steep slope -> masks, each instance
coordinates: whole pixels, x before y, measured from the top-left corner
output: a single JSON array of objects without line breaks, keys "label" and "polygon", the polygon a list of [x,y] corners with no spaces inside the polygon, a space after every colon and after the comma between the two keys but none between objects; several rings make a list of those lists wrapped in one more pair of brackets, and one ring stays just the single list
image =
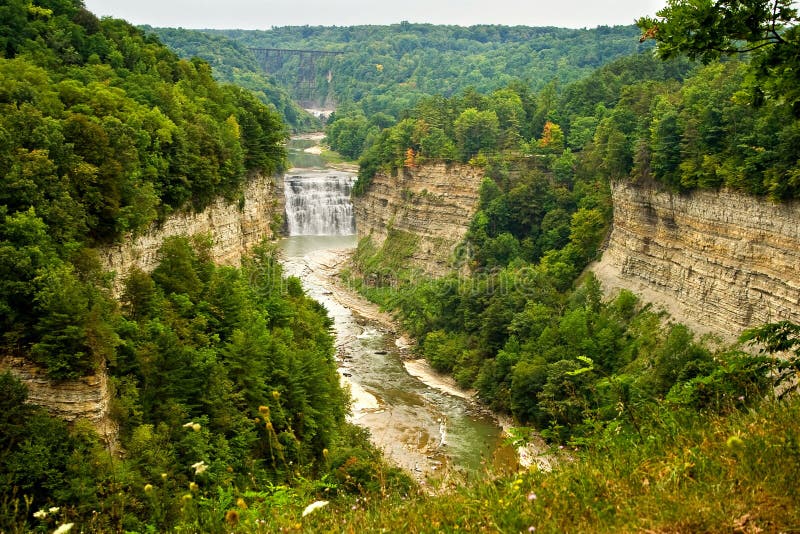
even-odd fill
[{"label": "steep slope", "polygon": [[[767,322],[783,320],[800,322],[800,202],[777,203],[728,190],[674,193],[654,184],[618,182],[613,185],[614,216],[612,232],[601,260],[590,267],[609,293],[624,288],[667,310],[676,321],[683,322],[699,332],[715,332],[729,339],[737,337],[743,329]],[[401,171],[395,176],[377,174],[364,196],[354,199],[360,239],[368,237],[379,247],[393,231],[405,232],[416,238],[411,260],[414,266],[433,276],[442,276],[451,269],[454,251],[463,238],[477,207],[481,171],[467,166],[430,165]]]},{"label": "steep slope", "polygon": [[283,215],[282,177],[255,175],[245,186],[239,202],[230,202],[220,198],[200,213],[183,212],[172,215],[161,225],[152,227],[144,234],[126,242],[103,247],[99,252],[105,269],[116,273],[116,290],[119,291],[119,284],[133,267],[149,273],[158,265],[157,251],[166,237],[204,235],[210,237],[212,260],[216,263],[234,265],[253,247],[266,238],[273,238]]},{"label": "steep slope", "polygon": [[[235,265],[247,252],[264,239],[274,237],[274,228],[279,227],[283,209],[280,178],[256,175],[246,185],[239,203],[218,199],[201,213],[179,212],[169,217],[163,224],[151,227],[145,234],[121,243],[104,246],[98,250],[104,270],[115,272],[114,290],[117,295],[121,293],[123,281],[134,267],[150,273],[158,264],[158,250],[166,238],[174,236],[207,236],[211,241],[212,260],[217,263]],[[109,417],[110,392],[108,386],[108,376],[104,370],[76,379],[52,381],[44,369],[25,358],[7,356],[0,361],[0,369],[8,369],[28,386],[30,402],[47,408],[50,413],[68,421],[86,419],[96,427],[99,433],[113,443],[116,427]]]},{"label": "steep slope", "polygon": [[454,250],[466,234],[471,219],[477,208],[479,187],[484,174],[480,169],[464,165],[452,165],[437,164],[403,169],[394,176],[380,173],[374,177],[366,193],[354,199],[358,238],[370,238],[375,246],[381,246],[393,230],[408,233],[418,238],[411,256],[412,265],[433,276],[442,276],[451,269]]},{"label": "steep slope", "polygon": [[800,322],[800,202],[775,203],[727,190],[717,192],[700,191],[684,194],[673,193],[654,185],[619,182],[613,185],[614,214],[612,234],[601,261],[591,267],[608,289],[625,288],[643,295],[646,299],[662,305],[677,319],[702,332],[717,332],[732,338],[738,336],[743,329],[766,322],[785,320]]}]

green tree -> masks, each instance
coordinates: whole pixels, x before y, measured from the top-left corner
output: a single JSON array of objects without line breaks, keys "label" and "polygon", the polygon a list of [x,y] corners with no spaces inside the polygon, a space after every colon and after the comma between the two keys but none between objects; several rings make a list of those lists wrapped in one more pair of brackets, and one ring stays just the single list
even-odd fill
[{"label": "green tree", "polygon": [[[701,59],[705,64],[724,55],[753,53],[752,64],[764,90],[773,98],[790,106],[796,116],[800,116],[800,85],[797,75],[800,65],[800,31],[798,11],[793,0],[738,0],[719,2],[711,0],[670,0],[665,8],[657,12],[657,18],[646,17],[640,18],[637,23],[643,33],[642,39],[656,39],[659,56],[666,59],[685,54],[692,59]],[[756,90],[756,100],[761,91],[759,86]]]},{"label": "green tree", "polygon": [[455,138],[457,142],[456,146],[462,162],[466,162],[481,151],[493,151],[497,146],[500,127],[498,117],[494,111],[479,111],[474,108],[468,108],[461,113],[454,123]]}]

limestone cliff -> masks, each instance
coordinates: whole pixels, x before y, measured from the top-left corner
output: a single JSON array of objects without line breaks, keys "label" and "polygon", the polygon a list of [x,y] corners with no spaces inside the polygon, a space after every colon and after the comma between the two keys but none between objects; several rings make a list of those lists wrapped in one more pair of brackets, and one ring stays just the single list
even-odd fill
[{"label": "limestone cliff", "polygon": [[110,393],[107,374],[101,373],[77,379],[54,382],[47,378],[43,370],[33,363],[23,358],[15,357],[5,357],[0,362],[0,368],[7,368],[28,387],[28,402],[45,407],[53,415],[70,422],[80,419],[88,420],[112,449],[115,449],[117,426],[109,415]]},{"label": "limestone cliff", "polygon": [[[116,272],[115,288],[118,295],[125,275],[134,267],[151,272],[157,265],[157,252],[164,239],[171,236],[204,234],[212,236],[212,257],[218,263],[235,264],[250,249],[264,239],[273,236],[273,228],[280,227],[279,220],[283,213],[282,180],[274,177],[255,176],[246,185],[241,202],[230,203],[219,199],[201,213],[177,213],[171,216],[160,226],[154,226],[142,236],[99,250],[105,269]],[[74,380],[54,382],[47,379],[45,373],[34,364],[22,358],[7,357],[0,360],[0,369],[6,368],[28,385],[29,401],[47,408],[49,412],[68,421],[73,421],[80,418],[89,420],[113,448],[116,429],[108,414],[110,397],[108,378],[104,372]]]},{"label": "limestone cliff", "polygon": [[614,211],[613,230],[601,261],[591,267],[608,289],[626,288],[641,295],[644,299],[664,306],[676,320],[683,322],[700,332],[715,332],[728,339],[736,338],[743,329],[766,322],[785,320],[800,322],[800,203],[775,203],[730,191],[698,191],[686,194],[669,192],[656,185],[617,183],[612,186]]},{"label": "limestone cliff", "polygon": [[212,240],[211,256],[215,262],[225,264],[237,264],[242,256],[265,238],[273,237],[275,228],[280,226],[279,221],[283,214],[282,178],[257,175],[246,184],[241,202],[230,203],[220,198],[200,213],[176,213],[159,226],[154,226],[144,234],[129,241],[102,249],[100,255],[105,268],[116,273],[117,289],[127,273],[135,267],[150,273],[157,265],[157,253],[161,244],[167,237],[184,235],[189,236],[201,234],[210,235]]},{"label": "limestone cliff", "polygon": [[439,276],[448,272],[455,247],[463,240],[478,204],[478,193],[483,174],[480,169],[464,165],[431,164],[399,171],[395,177],[382,174],[376,175],[365,194],[354,199],[358,238],[370,237],[378,247],[385,241],[391,228],[407,232],[418,237],[417,244],[412,256],[413,264],[429,274]]}]

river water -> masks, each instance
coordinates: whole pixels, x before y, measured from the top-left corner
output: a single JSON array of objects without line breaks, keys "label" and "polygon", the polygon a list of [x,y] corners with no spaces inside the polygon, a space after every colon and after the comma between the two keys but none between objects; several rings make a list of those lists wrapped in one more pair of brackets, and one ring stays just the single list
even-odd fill
[{"label": "river water", "polygon": [[[337,355],[343,382],[350,388],[353,399],[351,420],[370,430],[373,442],[382,449],[388,459],[422,479],[431,474],[460,472],[468,475],[482,475],[486,470],[499,465],[505,468],[516,465],[515,451],[502,445],[502,432],[495,419],[480,409],[468,393],[461,391],[447,378],[433,373],[422,361],[408,362],[411,356],[390,319],[373,305],[342,285],[335,274],[356,245],[356,235],[305,235],[288,237],[281,240],[282,259],[286,274],[300,277],[307,293],[325,306],[334,322]],[[327,176],[340,176],[329,169],[293,169],[288,173],[294,181],[305,179],[317,181]]]}]

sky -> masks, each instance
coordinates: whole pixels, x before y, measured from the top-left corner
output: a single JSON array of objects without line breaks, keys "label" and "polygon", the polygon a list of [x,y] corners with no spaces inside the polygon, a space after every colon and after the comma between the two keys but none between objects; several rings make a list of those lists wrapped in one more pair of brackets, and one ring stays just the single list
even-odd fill
[{"label": "sky", "polygon": [[124,19],[136,25],[145,24],[157,27],[240,29],[268,29],[273,26],[324,25],[393,24],[402,21],[460,25],[493,24],[590,28],[602,25],[632,24],[639,16],[652,15],[666,4],[666,0],[398,0],[388,2],[377,0],[84,0],[87,9],[98,16],[110,16]]}]

